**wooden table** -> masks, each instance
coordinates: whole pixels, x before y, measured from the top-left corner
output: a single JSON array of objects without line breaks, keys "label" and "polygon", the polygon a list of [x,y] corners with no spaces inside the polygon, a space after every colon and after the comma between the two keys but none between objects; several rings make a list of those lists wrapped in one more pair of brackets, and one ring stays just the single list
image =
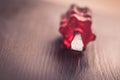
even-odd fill
[{"label": "wooden table", "polygon": [[120,80],[120,33],[119,29],[120,29],[119,19],[116,17],[107,16],[100,13],[94,12],[93,13],[93,29],[97,36],[97,40],[96,41],[89,44],[86,51],[79,55],[77,56],[73,54],[77,53],[73,51],[66,51],[60,48],[62,38],[58,31],[59,25],[60,15],[65,12],[68,8],[65,7],[61,5],[57,5],[49,3],[41,2],[37,3],[33,2],[22,1],[21,3],[13,3],[11,2],[7,7],[3,6],[0,16],[0,80]]}]

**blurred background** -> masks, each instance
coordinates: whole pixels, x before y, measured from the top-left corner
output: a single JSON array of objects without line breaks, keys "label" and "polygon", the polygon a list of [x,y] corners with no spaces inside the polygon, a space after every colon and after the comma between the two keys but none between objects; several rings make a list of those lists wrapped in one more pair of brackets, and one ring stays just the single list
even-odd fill
[{"label": "blurred background", "polygon": [[[120,24],[120,0],[0,0],[0,80],[120,80]],[[69,55],[74,53],[75,52],[67,51],[63,51],[60,47],[62,37],[58,31],[59,27],[60,16],[67,11],[71,4],[72,4],[74,3],[80,6],[87,6],[92,10],[93,14],[93,21],[92,28],[95,33],[97,37],[96,41],[90,43],[85,51],[82,56],[77,56]]]},{"label": "blurred background", "polygon": [[58,5],[60,4],[63,5],[68,6],[73,3],[75,3],[81,6],[87,6],[91,8],[93,8],[91,9],[99,12],[100,12],[104,14],[109,15],[111,14],[117,16],[115,15],[120,15],[120,10],[119,12],[120,5],[120,1],[118,0],[41,0],[43,1],[50,2],[55,4],[59,4]]},{"label": "blurred background", "polygon": [[91,9],[99,12],[100,12],[104,14],[106,13],[107,15],[111,15],[109,14],[117,16],[116,15],[118,16],[120,13],[119,6],[120,8],[120,1],[118,0],[109,0],[111,1],[107,0],[0,0],[0,12],[2,8],[3,9],[7,8],[14,7],[21,5],[25,5],[29,3],[36,4],[38,4],[42,2],[47,2],[52,3],[57,5],[61,5],[68,6],[73,3],[75,3],[81,6],[87,6],[91,8],[93,8]]}]

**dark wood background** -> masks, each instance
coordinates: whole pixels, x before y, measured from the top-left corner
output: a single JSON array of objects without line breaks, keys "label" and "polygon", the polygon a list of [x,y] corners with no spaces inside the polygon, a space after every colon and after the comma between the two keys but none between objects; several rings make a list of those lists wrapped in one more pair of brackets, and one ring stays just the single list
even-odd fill
[{"label": "dark wood background", "polygon": [[0,80],[120,80],[120,25],[120,19],[117,17],[107,15],[99,13],[95,11],[93,11],[93,31],[96,33],[97,37],[96,41],[90,43],[88,46],[86,51],[82,53],[79,53],[79,55],[76,55],[76,52],[72,51],[66,51],[60,48],[60,44],[62,43],[62,38],[58,31],[59,25],[60,15],[66,11],[69,8],[64,6],[40,1],[40,2],[31,1],[23,0],[9,0],[11,1],[5,0],[3,1],[1,0],[0,5]]}]

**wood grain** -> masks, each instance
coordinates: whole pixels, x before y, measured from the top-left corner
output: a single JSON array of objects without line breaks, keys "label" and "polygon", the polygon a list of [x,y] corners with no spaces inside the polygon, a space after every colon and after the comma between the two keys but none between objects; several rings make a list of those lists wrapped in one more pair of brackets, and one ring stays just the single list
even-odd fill
[{"label": "wood grain", "polygon": [[[32,3],[21,1],[21,4],[17,3],[10,3],[9,7],[10,6],[14,6],[15,7],[6,8],[2,13],[0,16],[0,80],[120,80],[120,61],[119,63],[120,57],[119,59],[120,53],[119,55],[120,49],[120,43],[119,20],[116,18],[108,16],[95,12],[93,14],[93,29],[94,31],[97,35],[97,39],[96,41],[89,44],[86,51],[82,53],[74,52],[75,51],[69,51],[61,49],[60,46],[62,42],[62,38],[58,31],[60,15],[65,12],[67,8],[61,5],[57,5],[49,3],[41,2],[37,3],[37,2]],[[80,54],[76,56],[76,53]],[[16,9],[13,8],[16,7]],[[22,5],[25,4],[24,6]]]}]

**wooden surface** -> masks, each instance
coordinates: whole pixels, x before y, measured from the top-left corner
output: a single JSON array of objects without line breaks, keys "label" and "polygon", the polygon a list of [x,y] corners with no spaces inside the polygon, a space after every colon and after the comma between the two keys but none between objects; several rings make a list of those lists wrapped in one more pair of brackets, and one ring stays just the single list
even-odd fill
[{"label": "wooden surface", "polygon": [[57,5],[49,3],[41,2],[37,3],[33,2],[28,2],[23,0],[23,1],[17,3],[11,2],[7,7],[3,6],[1,7],[0,22],[0,80],[120,80],[120,34],[119,30],[120,28],[119,19],[116,17],[107,16],[97,12],[93,11],[93,29],[97,36],[97,40],[94,42],[89,44],[86,51],[83,53],[77,56],[73,55],[77,52],[71,51],[65,51],[60,48],[61,40],[61,36],[58,32],[60,15],[68,9],[68,8],[65,7],[61,5]]}]

